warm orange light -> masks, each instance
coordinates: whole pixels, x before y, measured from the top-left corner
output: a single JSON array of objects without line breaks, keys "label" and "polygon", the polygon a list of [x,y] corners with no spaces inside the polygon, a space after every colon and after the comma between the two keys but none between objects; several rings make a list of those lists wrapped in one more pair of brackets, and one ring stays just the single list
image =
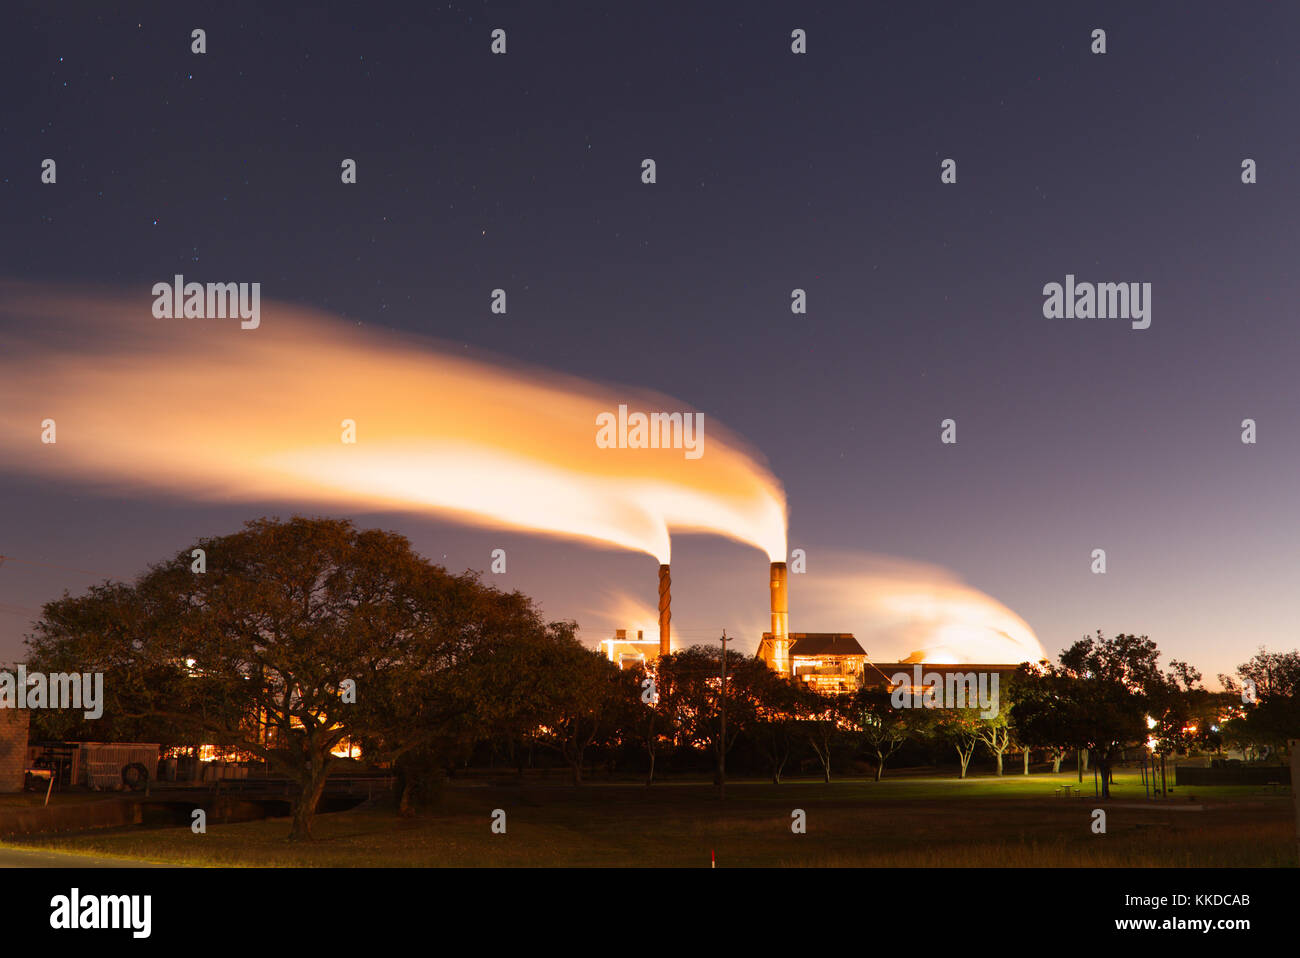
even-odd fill
[{"label": "warm orange light", "polygon": [[887,656],[920,651],[922,661],[948,664],[1037,662],[1047,657],[1032,628],[1019,615],[994,598],[965,583],[942,567],[882,556],[840,553],[821,556],[818,575],[801,576],[800,627],[810,630],[852,630],[878,661],[888,661]]},{"label": "warm orange light", "polygon": [[[753,544],[775,560],[786,559],[784,494],[777,480],[713,419],[706,419],[701,456],[689,459],[682,449],[601,448],[597,444],[597,417],[624,404],[638,411],[686,412],[685,403],[647,392],[603,386],[528,368],[468,358],[464,350],[362,328],[327,316],[262,300],[260,327],[244,330],[234,321],[154,318],[147,285],[135,295],[70,295],[28,285],[0,285],[0,310],[32,334],[6,341],[0,368],[0,467],[43,475],[66,476],[138,490],[142,486],[187,498],[304,502],[441,513],[463,521],[597,541],[648,553],[667,563],[670,529],[710,532]],[[57,444],[41,447],[39,426],[46,417],[57,420]],[[355,422],[356,443],[342,442],[343,420]]]}]

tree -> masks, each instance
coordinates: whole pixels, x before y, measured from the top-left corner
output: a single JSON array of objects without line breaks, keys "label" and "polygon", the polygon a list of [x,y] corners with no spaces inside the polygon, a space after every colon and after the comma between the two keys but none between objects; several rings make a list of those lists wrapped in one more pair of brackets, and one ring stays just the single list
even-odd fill
[{"label": "tree", "polygon": [[965,779],[969,764],[980,738],[983,722],[978,709],[968,708],[953,708],[941,710],[935,726],[936,733],[955,748],[959,757],[960,769],[959,777]]},{"label": "tree", "polygon": [[555,717],[559,697],[569,685],[568,668],[583,647],[576,637],[577,623],[569,621],[541,624],[527,598],[515,592],[496,605],[491,623],[459,659],[454,677],[461,719],[469,729],[472,741],[490,738],[504,745],[505,754],[522,776],[525,753],[542,742],[537,732],[544,722]]},{"label": "tree", "polygon": [[767,668],[767,675],[755,674],[754,688],[757,696],[757,705],[753,729],[753,736],[768,768],[773,784],[780,784],[784,768],[791,754],[801,697],[800,691],[791,679]]},{"label": "tree", "polygon": [[1061,736],[1066,744],[1088,750],[1100,774],[1102,797],[1108,798],[1113,762],[1118,751],[1125,746],[1144,741],[1148,733],[1147,716],[1153,701],[1165,692],[1167,685],[1157,666],[1159,651],[1149,637],[1121,634],[1106,640],[1099,631],[1095,637],[1085,637],[1060,654],[1060,668],[1046,667],[1025,673],[1026,688],[1012,709],[1013,720],[1032,739]]},{"label": "tree", "polygon": [[818,758],[823,770],[825,784],[830,784],[832,749],[841,735],[841,724],[845,719],[850,700],[848,696],[823,694],[812,688],[806,687],[799,690],[798,703],[800,725],[807,740]]},{"label": "tree", "polygon": [[1300,651],[1272,653],[1262,648],[1252,659],[1238,667],[1236,676],[1218,676],[1226,690],[1241,702],[1226,713],[1233,716],[1226,724],[1226,730],[1234,741],[1245,747],[1259,746],[1265,751],[1286,755],[1288,741],[1300,735]]},{"label": "tree", "polygon": [[660,678],[661,704],[665,689],[669,690],[680,736],[688,743],[709,753],[714,763],[716,777],[720,780],[723,756],[729,753],[740,735],[752,728],[759,709],[759,693],[770,670],[762,660],[731,651],[727,652],[726,703],[726,734],[724,739],[721,728],[721,648],[696,645],[661,657],[655,665]]},{"label": "tree", "polygon": [[1006,692],[1017,743],[1025,749],[1027,769],[1029,748],[1036,747],[1047,750],[1053,761],[1053,773],[1059,773],[1061,764],[1074,737],[1067,725],[1067,716],[1055,706],[1057,684],[1054,671],[1048,662],[1031,665],[1027,663],[1021,666]]},{"label": "tree", "polygon": [[537,663],[543,673],[552,677],[542,707],[542,725],[539,736],[541,742],[559,753],[570,767],[574,786],[581,785],[585,751],[613,731],[620,713],[635,693],[630,684],[630,674],[622,672],[601,653],[587,649],[570,634],[556,636],[543,662]]},{"label": "tree", "polygon": [[647,754],[649,762],[646,785],[654,783],[657,756],[664,742],[671,742],[675,736],[675,713],[672,694],[660,688],[660,678],[657,672],[652,672],[638,664],[628,671],[629,681],[633,688],[633,695],[628,713],[621,726],[627,733],[641,743]]},{"label": "tree", "polygon": [[332,753],[345,740],[370,743],[372,761],[394,761],[410,751],[473,732],[451,674],[492,627],[504,602],[518,615],[527,604],[481,585],[472,573],[454,577],[416,554],[403,536],[378,530],[357,531],[348,520],[296,518],[290,520],[258,519],[234,534],[198,541],[207,558],[207,572],[191,572],[191,548],[152,567],[132,585],[109,585],[48,604],[29,641],[33,660],[79,662],[81,671],[105,671],[116,719],[162,721],[175,727],[177,740],[210,743],[258,756],[300,785],[292,809],[291,840],[310,839],[312,818],[336,758]]},{"label": "tree", "polygon": [[105,672],[103,715],[92,725],[76,710],[41,709],[32,711],[32,739],[158,742],[164,750],[176,747],[195,749],[203,742],[197,732],[147,708],[150,702],[167,702],[181,698],[187,678],[184,669],[170,661],[140,662],[134,649],[150,613],[142,598],[130,584],[108,582],[90,587],[84,595],[74,597],[65,592],[61,599],[46,603],[33,635],[27,639],[29,670],[47,673]]},{"label": "tree", "polygon": [[1011,730],[1006,711],[1003,707],[995,715],[988,717],[980,714],[976,733],[978,740],[984,744],[994,756],[996,761],[996,772],[999,777],[1003,774],[1003,756],[1011,745]]},{"label": "tree", "polygon": [[1030,773],[1031,750],[1029,746],[1013,736],[1012,748],[1021,750],[1023,765],[1023,769],[1022,774],[1027,777]]},{"label": "tree", "polygon": [[868,749],[876,758],[875,782],[881,781],[887,760],[899,750],[909,737],[909,726],[904,711],[892,707],[889,692],[878,688],[864,687],[854,697],[851,708],[854,724],[859,730],[858,734]]}]

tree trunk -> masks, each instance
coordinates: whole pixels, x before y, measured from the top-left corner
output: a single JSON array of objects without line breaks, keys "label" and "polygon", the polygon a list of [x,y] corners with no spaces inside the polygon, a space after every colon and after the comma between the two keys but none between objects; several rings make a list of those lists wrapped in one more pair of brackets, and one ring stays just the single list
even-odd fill
[{"label": "tree trunk", "polygon": [[293,816],[291,832],[289,836],[289,841],[310,841],[312,819],[325,785],[327,774],[323,768],[319,770],[313,767],[310,779],[303,788],[293,808]]},{"label": "tree trunk", "polygon": [[1027,776],[1029,775],[1030,755],[1029,749],[1025,749],[1023,752],[1023,775]]},{"label": "tree trunk", "polygon": [[1061,751],[1057,751],[1052,754],[1053,768],[1053,774],[1059,774],[1061,765],[1063,758],[1063,754]]},{"label": "tree trunk", "polygon": [[995,753],[996,757],[996,773],[999,777],[1003,775],[1003,752],[999,750]]},{"label": "tree trunk", "polygon": [[650,760],[649,769],[646,785],[649,786],[653,784],[655,767],[655,752],[652,748],[649,752],[649,756]]},{"label": "tree trunk", "polygon": [[829,745],[827,745],[824,753],[822,748],[816,741],[809,740],[823,768],[824,776],[824,782],[830,784],[830,760]]},{"label": "tree trunk", "polygon": [[875,772],[875,782],[881,782],[884,768],[884,764],[883,760],[879,760]]}]

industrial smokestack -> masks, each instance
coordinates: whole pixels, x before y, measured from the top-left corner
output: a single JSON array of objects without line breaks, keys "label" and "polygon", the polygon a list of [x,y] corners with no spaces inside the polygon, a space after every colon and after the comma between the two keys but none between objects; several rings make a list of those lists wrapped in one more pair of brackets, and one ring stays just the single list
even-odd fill
[{"label": "industrial smokestack", "polygon": [[771,571],[771,609],[772,667],[780,674],[789,675],[788,598],[787,566],[785,562],[772,562],[770,567]]},{"label": "industrial smokestack", "polygon": [[659,600],[658,604],[659,614],[660,654],[665,655],[670,654],[671,636],[671,611],[670,607],[671,599],[670,589],[671,585],[669,564],[661,564],[659,568]]}]

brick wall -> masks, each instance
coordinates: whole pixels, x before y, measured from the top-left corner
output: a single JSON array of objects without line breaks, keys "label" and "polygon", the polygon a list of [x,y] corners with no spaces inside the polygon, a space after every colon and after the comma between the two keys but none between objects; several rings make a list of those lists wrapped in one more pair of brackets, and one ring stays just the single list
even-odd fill
[{"label": "brick wall", "polygon": [[0,708],[0,792],[10,792],[21,791],[23,786],[30,713],[27,709],[7,708]]}]

